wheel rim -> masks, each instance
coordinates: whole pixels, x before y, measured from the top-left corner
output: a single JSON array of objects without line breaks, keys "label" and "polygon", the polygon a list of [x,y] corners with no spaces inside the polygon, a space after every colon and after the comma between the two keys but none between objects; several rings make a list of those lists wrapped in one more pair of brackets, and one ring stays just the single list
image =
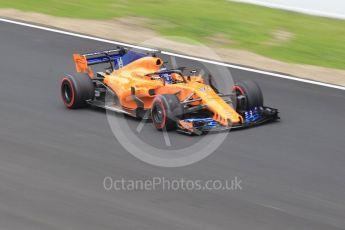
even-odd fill
[{"label": "wheel rim", "polygon": [[75,95],[74,89],[72,84],[73,84],[70,79],[66,78],[64,78],[61,85],[61,96],[64,103],[66,107],[70,108],[73,106],[75,98],[74,99]]},{"label": "wheel rim", "polygon": [[247,98],[244,90],[239,86],[235,85],[233,88],[234,93],[235,91],[236,98],[237,98],[240,96],[244,96],[244,100],[240,101],[237,99],[237,101],[236,105],[237,109],[241,110],[245,110],[247,106]]},{"label": "wheel rim", "polygon": [[237,86],[234,86],[233,89],[234,92],[235,90],[236,96],[242,96],[240,95],[244,96],[245,95],[244,91],[241,87]]},{"label": "wheel rim", "polygon": [[65,102],[69,104],[72,100],[72,90],[68,83],[65,82],[63,86],[63,87],[62,91]]},{"label": "wheel rim", "polygon": [[153,119],[154,123],[158,124],[162,124],[163,122],[164,117],[163,112],[163,111],[160,105],[156,104],[155,104],[153,108],[152,115],[153,115]]}]

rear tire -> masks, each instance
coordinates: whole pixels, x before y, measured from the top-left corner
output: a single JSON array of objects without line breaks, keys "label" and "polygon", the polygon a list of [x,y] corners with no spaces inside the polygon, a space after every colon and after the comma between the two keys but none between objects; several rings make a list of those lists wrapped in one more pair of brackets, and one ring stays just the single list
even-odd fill
[{"label": "rear tire", "polygon": [[245,103],[241,103],[238,99],[237,102],[237,110],[249,110],[255,107],[259,107],[263,106],[263,95],[260,87],[255,81],[247,80],[246,81],[242,81],[237,83],[234,87],[234,93],[235,91],[237,97],[240,96],[244,96],[245,98]]},{"label": "rear tire", "polygon": [[177,120],[182,116],[183,112],[183,107],[180,102],[177,96],[173,94],[161,94],[163,95],[158,95],[154,100],[152,104],[151,112],[151,116],[153,123],[158,130],[168,130],[166,131],[176,130],[177,126]]},{"label": "rear tire", "polygon": [[67,75],[62,78],[60,90],[62,99],[65,106],[70,109],[75,109],[85,107],[88,105],[86,101],[94,98],[94,86],[91,79],[85,74],[78,74],[74,76],[72,75]]}]

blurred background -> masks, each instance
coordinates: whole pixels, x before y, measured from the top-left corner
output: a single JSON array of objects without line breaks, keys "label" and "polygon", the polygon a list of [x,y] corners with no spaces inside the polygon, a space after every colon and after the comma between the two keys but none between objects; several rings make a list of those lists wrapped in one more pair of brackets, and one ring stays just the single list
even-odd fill
[{"label": "blurred background", "polygon": [[[58,0],[18,0],[14,1],[0,0],[0,16],[8,17],[41,23],[76,31],[127,42],[137,43],[158,36],[164,39],[173,40],[174,44],[162,41],[155,44],[160,48],[186,51],[186,47],[182,48],[176,43],[193,45],[191,41],[200,42],[214,48],[228,62],[252,66],[296,75],[309,77],[325,75],[325,68],[318,72],[315,68],[307,73],[302,72],[312,66],[341,70],[345,70],[345,21],[340,18],[345,12],[345,3],[341,0],[298,1],[294,0],[251,0],[237,1],[215,0],[167,0],[163,1],[153,0]],[[327,72],[327,75],[345,77],[343,72]],[[333,17],[320,17],[315,14],[328,15]],[[198,52],[188,51],[188,53],[198,56]],[[293,66],[285,64],[296,64],[304,66]],[[301,14],[301,10],[311,14]]]},{"label": "blurred background", "polygon": [[291,10],[292,11],[304,13],[319,16],[324,16],[334,18],[345,19],[345,2],[341,0],[327,0],[329,1],[321,0],[316,1],[314,0],[306,0],[302,1],[298,0],[237,0],[237,2],[243,2],[261,5],[279,9]]}]

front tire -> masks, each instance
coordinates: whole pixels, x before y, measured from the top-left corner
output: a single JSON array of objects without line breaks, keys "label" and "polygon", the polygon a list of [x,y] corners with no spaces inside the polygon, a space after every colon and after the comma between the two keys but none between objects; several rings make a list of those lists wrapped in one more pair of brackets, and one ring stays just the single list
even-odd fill
[{"label": "front tire", "polygon": [[245,81],[241,81],[237,83],[236,84],[233,89],[234,93],[236,94],[236,98],[242,98],[241,100],[237,100],[237,110],[249,110],[254,108],[263,106],[263,96],[262,91],[260,87],[255,81],[247,80]]},{"label": "front tire", "polygon": [[65,106],[70,109],[75,109],[85,107],[88,105],[86,101],[94,98],[94,86],[91,79],[86,75],[82,74],[78,74],[76,75],[67,75],[62,78],[60,89],[62,99]]},{"label": "front tire", "polygon": [[173,94],[163,94],[158,96],[153,100],[151,111],[151,116],[154,126],[159,130],[164,130],[169,131],[178,129],[177,128],[177,121],[181,116],[183,113],[183,107],[180,102],[177,96]]}]

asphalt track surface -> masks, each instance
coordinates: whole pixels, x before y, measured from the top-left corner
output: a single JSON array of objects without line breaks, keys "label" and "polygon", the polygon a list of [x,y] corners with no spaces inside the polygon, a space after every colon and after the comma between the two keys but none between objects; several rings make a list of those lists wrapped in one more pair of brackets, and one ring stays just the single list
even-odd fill
[{"label": "asphalt track surface", "polygon": [[[178,229],[199,230],[234,229],[238,230],[303,229],[323,230],[345,229],[345,141],[344,137],[345,123],[345,91],[236,70],[230,70],[235,79],[255,79],[264,90],[266,103],[280,109],[282,121],[255,128],[231,133],[214,154],[195,164],[180,168],[164,168],[148,165],[135,158],[124,149],[110,130],[105,113],[91,109],[76,110],[72,111],[65,109],[61,102],[58,88],[61,75],[74,69],[71,57],[72,52],[101,50],[112,48],[107,44],[0,22],[0,75],[0,229],[11,230],[84,229],[155,229],[174,230]],[[107,175],[115,178],[142,179],[156,177],[196,179],[200,180],[240,178],[243,182],[241,191],[137,191],[132,192],[118,191],[106,191],[103,187],[103,180]],[[194,140],[189,137],[173,134],[175,141],[183,146]],[[158,134],[153,128],[147,128],[151,138],[156,138]],[[178,60],[187,65],[194,65],[189,60]]]}]

